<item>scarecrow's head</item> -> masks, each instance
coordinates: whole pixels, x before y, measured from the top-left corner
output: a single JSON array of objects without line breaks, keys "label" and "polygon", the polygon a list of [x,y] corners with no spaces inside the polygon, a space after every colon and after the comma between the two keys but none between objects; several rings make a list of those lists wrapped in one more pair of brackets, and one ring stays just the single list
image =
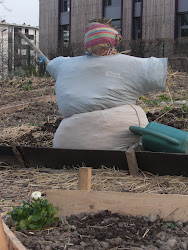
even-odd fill
[{"label": "scarecrow's head", "polygon": [[103,56],[106,55],[116,54],[117,52],[115,48],[120,42],[121,40],[121,36],[118,32],[117,30],[110,26],[108,22],[93,20],[95,21],[90,21],[86,28],[84,42],[86,51],[91,55]]}]

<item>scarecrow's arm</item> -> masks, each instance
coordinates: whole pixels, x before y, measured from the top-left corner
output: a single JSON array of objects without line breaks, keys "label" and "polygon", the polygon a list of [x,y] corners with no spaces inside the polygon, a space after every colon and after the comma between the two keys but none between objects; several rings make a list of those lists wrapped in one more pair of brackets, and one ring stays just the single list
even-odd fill
[{"label": "scarecrow's arm", "polygon": [[18,31],[18,34],[32,47],[38,54],[39,56],[40,54],[40,58],[41,57],[44,62],[45,60],[46,66],[50,61],[40,50],[40,49],[35,46],[28,37],[27,37],[20,31]]}]

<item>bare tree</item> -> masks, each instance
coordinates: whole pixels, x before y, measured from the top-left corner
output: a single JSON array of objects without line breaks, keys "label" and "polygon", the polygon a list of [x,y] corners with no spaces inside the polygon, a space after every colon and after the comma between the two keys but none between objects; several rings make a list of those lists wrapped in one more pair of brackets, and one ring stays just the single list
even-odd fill
[{"label": "bare tree", "polygon": [[5,2],[4,0],[0,0],[0,3],[6,10],[11,11],[11,10],[6,7]]}]

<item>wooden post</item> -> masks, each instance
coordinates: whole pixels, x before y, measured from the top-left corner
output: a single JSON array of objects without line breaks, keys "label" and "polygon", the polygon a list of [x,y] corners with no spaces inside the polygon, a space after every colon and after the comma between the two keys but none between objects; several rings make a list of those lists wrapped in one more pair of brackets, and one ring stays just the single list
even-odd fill
[{"label": "wooden post", "polygon": [[81,167],[79,170],[79,190],[86,190],[90,191],[91,189],[91,172],[92,168],[88,167]]},{"label": "wooden post", "polygon": [[8,246],[7,241],[3,227],[2,218],[1,217],[1,213],[0,216],[0,250],[8,250]]},{"label": "wooden post", "polygon": [[137,176],[139,175],[139,171],[136,157],[134,149],[128,149],[126,152],[126,156],[128,164],[128,167],[131,175]]}]

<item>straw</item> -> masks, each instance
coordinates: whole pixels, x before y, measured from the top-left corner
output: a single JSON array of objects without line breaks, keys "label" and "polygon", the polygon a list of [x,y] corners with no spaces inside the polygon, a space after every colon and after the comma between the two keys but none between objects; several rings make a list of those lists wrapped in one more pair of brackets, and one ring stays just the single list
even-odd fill
[{"label": "straw", "polygon": [[[78,167],[68,168],[62,166],[62,169],[58,170],[43,168],[33,169],[35,168],[23,169],[10,167],[0,162],[0,207],[3,211],[8,210],[14,205],[20,205],[22,200],[28,200],[32,192],[37,190],[42,192],[44,196],[47,189],[78,190],[78,178],[79,174]],[[109,169],[104,166],[100,169],[92,169],[92,190],[105,191],[111,191],[139,193],[153,193],[184,194],[188,194],[188,180],[186,177],[178,176],[157,176],[145,172],[136,177],[129,175],[128,171]]]}]

